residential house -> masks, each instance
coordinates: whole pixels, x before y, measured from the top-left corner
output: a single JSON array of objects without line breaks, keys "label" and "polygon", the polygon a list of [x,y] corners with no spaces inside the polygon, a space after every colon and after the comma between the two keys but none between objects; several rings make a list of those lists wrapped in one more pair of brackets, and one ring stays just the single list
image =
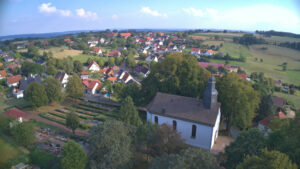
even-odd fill
[{"label": "residential house", "polygon": [[274,114],[272,114],[266,117],[258,122],[258,128],[259,130],[264,132],[265,136],[267,136],[270,131],[271,133],[270,123],[271,123],[273,118],[278,117],[280,119],[284,119],[288,117],[281,111],[278,112]]},{"label": "residential house", "polygon": [[7,75],[6,70],[0,70],[0,80],[6,78]]},{"label": "residential house", "polygon": [[19,46],[18,44],[16,48],[19,49],[25,49],[27,47],[23,44],[19,44]]},{"label": "residential house", "polygon": [[98,55],[102,54],[102,50],[99,48],[94,48],[92,52],[93,53]]},{"label": "residential house", "polygon": [[113,57],[117,57],[121,56],[121,52],[119,51],[114,50],[110,52],[109,51],[108,56]]},{"label": "residential house", "polygon": [[230,68],[231,68],[231,72],[233,72],[237,73],[240,67],[236,65],[231,65]]},{"label": "residential house", "polygon": [[89,73],[87,72],[81,72],[80,77],[82,79],[88,79],[89,77]]},{"label": "residential house", "polygon": [[59,81],[63,87],[64,89],[67,85],[69,76],[67,73],[62,72],[58,72],[55,77],[55,78],[59,80]]},{"label": "residential house", "polygon": [[284,98],[280,97],[272,96],[272,98],[274,105],[277,110],[282,109],[285,103]]},{"label": "residential house", "polygon": [[204,99],[202,100],[195,98],[163,93],[158,92],[154,98],[147,107],[147,120],[151,122],[156,124],[161,125],[165,124],[169,126],[174,130],[177,130],[184,142],[189,145],[196,147],[200,147],[206,149],[211,150],[215,143],[217,139],[219,130],[219,126],[221,115],[220,108],[221,104],[217,102],[217,97],[218,93],[215,87],[215,80],[213,76],[209,80],[209,84],[207,88],[204,93]]},{"label": "residential house", "polygon": [[92,61],[88,67],[88,70],[93,72],[98,71],[100,70],[100,66],[94,61]]},{"label": "residential house", "polygon": [[277,87],[282,87],[282,81],[278,80],[274,80],[274,85]]},{"label": "residential house", "polygon": [[26,91],[27,87],[33,82],[35,82],[41,84],[42,84],[42,81],[40,76],[38,75],[33,75],[31,74],[27,77],[22,77],[24,78],[20,79],[19,84],[19,89],[25,91]]},{"label": "residential house", "polygon": [[111,38],[117,36],[118,33],[112,32],[108,32],[107,35]]},{"label": "residential house", "polygon": [[11,87],[13,88],[9,88],[11,89],[10,92],[10,94],[11,92],[13,96],[18,99],[21,98],[25,97],[24,96],[24,90],[21,90],[15,87]]},{"label": "residential house", "polygon": [[212,56],[214,53],[214,51],[210,49],[208,50],[201,50],[200,56],[201,55],[208,56]]},{"label": "residential house", "polygon": [[9,62],[13,62],[14,61],[14,57],[9,55],[8,55],[4,57],[4,60],[7,64]]},{"label": "residential house", "polygon": [[119,77],[119,79],[123,81],[123,82],[127,84],[132,78],[133,80],[133,78],[127,71],[123,71]]},{"label": "residential house", "polygon": [[19,85],[19,81],[23,78],[22,77],[21,75],[17,75],[9,77],[6,78],[7,82],[7,86],[10,87],[15,87]]},{"label": "residential house", "polygon": [[149,62],[154,61],[154,62],[158,62],[158,60],[159,60],[157,56],[153,55],[148,56],[145,60],[145,61]]},{"label": "residential house", "polygon": [[126,39],[131,36],[131,33],[120,33],[120,35],[121,37]]},{"label": "residential house", "polygon": [[101,44],[104,44],[105,43],[105,39],[104,38],[100,38],[100,40],[99,40]]},{"label": "residential house", "polygon": [[9,110],[4,113],[4,114],[8,116],[12,116],[18,119],[16,120],[21,123],[22,121],[23,123],[24,118],[26,115],[26,113],[16,108],[13,108]]},{"label": "residential house", "polygon": [[106,79],[113,83],[115,83],[116,80],[117,82],[117,77],[109,77]]},{"label": "residential house", "polygon": [[201,49],[199,48],[192,48],[191,50],[191,54],[196,55],[200,55],[201,53]]},{"label": "residential house", "polygon": [[87,79],[83,79],[82,81],[85,91],[86,94],[93,94],[93,95],[100,92],[100,89],[102,85],[100,81],[98,80]]},{"label": "residential house", "polygon": [[70,39],[64,39],[64,42],[66,42],[70,44],[74,42]]},{"label": "residential house", "polygon": [[138,74],[142,74],[144,78],[147,77],[150,72],[151,71],[147,68],[141,65],[139,65],[134,68],[134,72]]},{"label": "residential house", "polygon": [[89,47],[96,47],[98,44],[98,40],[89,40],[88,43]]}]

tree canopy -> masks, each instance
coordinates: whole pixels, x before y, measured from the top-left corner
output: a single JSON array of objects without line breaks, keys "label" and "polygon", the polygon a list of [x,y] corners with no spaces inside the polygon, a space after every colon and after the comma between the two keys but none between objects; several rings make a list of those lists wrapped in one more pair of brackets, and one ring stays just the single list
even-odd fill
[{"label": "tree canopy", "polygon": [[33,82],[27,87],[27,89],[25,93],[25,100],[29,102],[32,107],[39,107],[48,104],[48,99],[47,94],[45,90],[44,86],[40,85],[39,83]]},{"label": "tree canopy", "polygon": [[131,97],[129,96],[125,98],[125,99],[122,103],[121,107],[120,108],[120,118],[123,122],[136,126],[138,126],[142,124],[142,122],[140,118],[137,110],[133,102]]},{"label": "tree canopy", "polygon": [[75,97],[79,97],[83,96],[84,92],[84,88],[82,84],[81,80],[78,75],[77,77],[77,75],[75,75],[75,74],[70,77],[69,76],[68,82],[66,88],[66,92],[67,92],[69,96]]},{"label": "tree canopy", "polygon": [[37,74],[41,75],[44,71],[44,67],[41,65],[36,63],[24,62],[22,65],[22,73],[26,76],[28,76],[30,74]]},{"label": "tree canopy", "polygon": [[87,162],[87,156],[83,149],[82,149],[80,145],[73,141],[68,141],[64,146],[62,152],[61,163],[62,169],[85,169]]},{"label": "tree canopy", "polygon": [[50,76],[48,76],[45,80],[43,84],[44,85],[47,96],[50,103],[54,101],[59,101],[61,100],[63,96],[62,95],[62,90],[61,92],[62,88],[60,82],[56,79]]},{"label": "tree canopy", "polygon": [[24,146],[29,146],[33,144],[35,140],[35,131],[31,123],[29,122],[22,122],[22,123],[15,124],[11,130],[12,135],[16,142],[21,145]]},{"label": "tree canopy", "polygon": [[72,112],[68,114],[66,118],[66,126],[71,129],[72,129],[73,134],[75,134],[75,130],[79,127],[80,121],[78,115]]}]

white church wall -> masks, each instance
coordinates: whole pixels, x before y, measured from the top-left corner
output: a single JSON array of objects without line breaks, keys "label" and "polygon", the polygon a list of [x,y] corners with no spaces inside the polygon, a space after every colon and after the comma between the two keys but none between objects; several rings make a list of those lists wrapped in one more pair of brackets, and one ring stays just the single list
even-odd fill
[{"label": "white church wall", "polygon": [[220,109],[219,107],[217,119],[216,120],[215,125],[213,129],[213,133],[211,134],[213,134],[211,142],[211,148],[212,148],[218,136],[219,128],[221,114]]},{"label": "white church wall", "polygon": [[[185,143],[192,146],[204,148],[210,150],[212,146],[211,143],[213,143],[212,138],[213,127],[192,122],[180,120],[181,119],[172,118],[154,114],[147,112],[147,120],[152,121],[150,122],[155,123],[155,116],[159,117],[158,118],[158,124],[161,125],[165,123],[171,127],[173,126],[173,121],[174,119],[177,123],[177,130],[180,134]],[[194,138],[190,137],[192,136],[192,126],[196,124],[196,137]]]}]

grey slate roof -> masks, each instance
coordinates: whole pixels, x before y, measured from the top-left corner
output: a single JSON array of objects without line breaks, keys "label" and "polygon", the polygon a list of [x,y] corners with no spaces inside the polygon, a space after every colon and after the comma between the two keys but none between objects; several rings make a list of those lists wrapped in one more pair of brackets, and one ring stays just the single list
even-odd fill
[{"label": "grey slate roof", "polygon": [[27,77],[23,77],[20,81],[20,85],[19,89],[22,90],[24,90],[25,91],[29,85],[29,84],[33,82],[38,82],[36,83],[42,84],[41,77],[38,75],[30,75]]},{"label": "grey slate roof", "polygon": [[218,112],[221,103],[217,103],[213,108],[209,109],[205,108],[202,100],[195,98],[188,97],[169,94],[163,93],[158,92],[154,98],[147,107],[147,110],[152,113],[164,116],[176,118],[184,120],[203,124],[211,126],[214,126],[217,118]]}]

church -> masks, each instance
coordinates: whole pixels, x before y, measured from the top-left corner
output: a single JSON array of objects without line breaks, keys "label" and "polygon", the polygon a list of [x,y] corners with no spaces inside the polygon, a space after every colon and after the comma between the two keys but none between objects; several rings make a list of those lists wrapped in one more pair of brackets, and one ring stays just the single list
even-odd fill
[{"label": "church", "polygon": [[215,80],[213,76],[209,80],[208,86],[204,93],[204,96],[203,100],[196,98],[175,95],[163,93],[158,92],[154,98],[147,107],[147,120],[159,125],[166,124],[179,132],[184,142],[189,145],[206,149],[211,150],[218,136],[219,126],[221,115],[220,106],[221,104],[217,102],[217,97],[218,93],[215,87]]}]

